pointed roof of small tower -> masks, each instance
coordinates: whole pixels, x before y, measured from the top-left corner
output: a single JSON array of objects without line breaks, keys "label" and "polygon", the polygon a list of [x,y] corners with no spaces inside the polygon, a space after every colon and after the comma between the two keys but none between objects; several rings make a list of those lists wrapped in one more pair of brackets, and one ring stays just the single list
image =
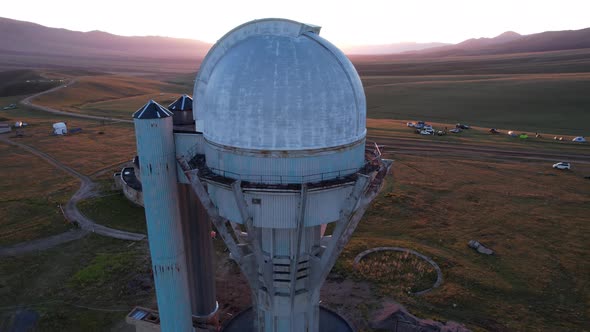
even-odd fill
[{"label": "pointed roof of small tower", "polygon": [[185,94],[180,97],[174,102],[168,106],[168,109],[172,111],[192,111],[193,107],[193,99],[189,96]]},{"label": "pointed roof of small tower", "polygon": [[133,118],[138,119],[150,119],[163,118],[172,116],[172,113],[164,107],[153,100],[151,100],[139,109],[133,114]]}]

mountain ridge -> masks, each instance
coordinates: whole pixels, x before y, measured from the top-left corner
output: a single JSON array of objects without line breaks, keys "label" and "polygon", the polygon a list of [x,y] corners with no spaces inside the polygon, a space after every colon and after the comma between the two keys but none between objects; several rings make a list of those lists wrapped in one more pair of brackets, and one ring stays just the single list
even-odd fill
[{"label": "mountain ridge", "polygon": [[0,35],[3,42],[0,49],[5,52],[28,53],[44,55],[93,56],[137,56],[157,58],[184,58],[188,57],[203,58],[212,44],[196,40],[154,36],[121,36],[98,30],[86,32],[75,31],[61,28],[50,28],[39,24],[0,17]]},{"label": "mountain ridge", "polygon": [[[212,44],[196,40],[157,36],[121,36],[98,30],[83,32],[59,28],[51,28],[35,23],[0,17],[0,70],[24,68],[80,68],[99,71],[177,72],[195,71],[210,48]],[[513,31],[507,31],[492,38],[471,38],[456,44],[426,43],[399,43],[355,46],[343,49],[353,62],[395,59],[443,58],[457,56],[470,56],[542,52],[590,48],[590,28],[577,30],[549,31],[526,35],[521,35]]]}]

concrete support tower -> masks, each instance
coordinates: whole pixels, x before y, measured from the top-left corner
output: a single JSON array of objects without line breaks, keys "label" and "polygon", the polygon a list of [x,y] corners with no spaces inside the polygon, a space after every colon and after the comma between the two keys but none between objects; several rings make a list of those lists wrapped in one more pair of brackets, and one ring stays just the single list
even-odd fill
[{"label": "concrete support tower", "polygon": [[178,205],[177,173],[173,132],[172,112],[151,100],[143,107],[133,114],[143,189],[143,195],[154,279],[161,326],[162,331],[192,331],[191,305],[189,299],[186,260],[181,227],[181,217]]}]

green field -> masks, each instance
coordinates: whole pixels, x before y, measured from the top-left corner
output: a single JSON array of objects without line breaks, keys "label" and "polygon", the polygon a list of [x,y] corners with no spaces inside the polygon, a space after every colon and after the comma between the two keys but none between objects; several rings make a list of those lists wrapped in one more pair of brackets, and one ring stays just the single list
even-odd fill
[{"label": "green field", "polygon": [[80,211],[97,223],[110,227],[127,231],[145,233],[147,233],[144,209],[131,203],[122,193],[118,192],[104,192],[102,196],[78,203]]},{"label": "green field", "polygon": [[30,254],[16,258],[3,257],[0,261],[0,327],[2,331],[15,311],[23,307],[38,313],[40,317],[36,331],[101,331],[110,330],[111,326],[124,326],[123,321],[126,314],[136,305],[155,306],[155,301],[147,243],[128,243],[123,241],[110,239],[95,235],[90,235],[79,240],[40,253]]},{"label": "green field", "polygon": [[483,76],[476,75],[440,76],[418,76],[390,77],[379,76],[363,77],[367,99],[368,117],[387,119],[413,119],[434,122],[466,123],[483,127],[532,132],[548,132],[567,135],[589,135],[590,128],[590,72],[581,74],[556,74],[552,75],[530,74]]},{"label": "green field", "polygon": [[[48,78],[38,72],[31,70],[12,70],[8,71],[0,72],[0,97],[8,97],[18,95],[24,95],[44,91],[61,84],[61,80],[56,78]],[[0,108],[5,104],[0,103]]]}]

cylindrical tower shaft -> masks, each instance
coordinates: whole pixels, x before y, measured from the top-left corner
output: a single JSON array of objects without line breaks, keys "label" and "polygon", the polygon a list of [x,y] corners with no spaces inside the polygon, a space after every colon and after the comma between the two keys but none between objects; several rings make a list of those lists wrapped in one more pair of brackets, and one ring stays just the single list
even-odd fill
[{"label": "cylindrical tower shaft", "polygon": [[162,106],[151,101],[133,114],[137,141],[137,150],[140,161],[145,210],[152,263],[161,328],[163,332],[192,331],[191,307],[189,297],[186,262],[178,202],[178,195],[176,165],[173,132],[172,114]]},{"label": "cylindrical tower shaft", "polygon": [[192,314],[197,317],[204,317],[214,313],[216,309],[215,278],[213,259],[214,255],[212,242],[210,234],[211,230],[210,223],[206,212],[189,184],[184,184],[178,183],[179,198],[179,202],[186,254]]}]

